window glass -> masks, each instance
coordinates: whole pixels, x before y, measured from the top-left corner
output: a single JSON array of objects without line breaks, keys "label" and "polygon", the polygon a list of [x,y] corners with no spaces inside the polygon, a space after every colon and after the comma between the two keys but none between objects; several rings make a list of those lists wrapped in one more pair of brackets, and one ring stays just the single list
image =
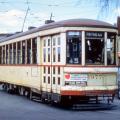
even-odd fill
[{"label": "window glass", "polygon": [[46,40],[44,40],[44,48],[46,45]]},{"label": "window glass", "polygon": [[48,76],[48,84],[50,84],[50,76]]},{"label": "window glass", "polygon": [[31,39],[27,40],[27,64],[30,64],[31,62],[31,40],[29,40]]},{"label": "window glass", "polygon": [[58,67],[58,74],[60,74],[60,67]]},{"label": "window glass", "polygon": [[53,38],[53,45],[54,47],[56,43],[56,39],[54,38]]},{"label": "window glass", "polygon": [[60,77],[58,77],[58,85],[60,85]]},{"label": "window glass", "polygon": [[53,67],[53,74],[55,74],[55,67]]},{"label": "window glass", "polygon": [[[12,64],[12,44],[10,44],[9,47],[9,64]],[[2,57],[4,58],[4,56]],[[3,59],[3,60],[4,60],[5,59]]]},{"label": "window glass", "polygon": [[53,62],[57,61],[56,60],[56,50],[57,49],[53,48]]},{"label": "window glass", "polygon": [[50,67],[48,67],[48,74],[50,74]]},{"label": "window glass", "polygon": [[0,45],[0,64],[2,64],[2,47]]},{"label": "window glass", "polygon": [[34,38],[32,41],[32,60],[33,58],[32,62],[33,60],[33,64],[37,64],[37,38]]},{"label": "window glass", "polygon": [[48,48],[48,62],[50,62],[50,48]]},{"label": "window glass", "polygon": [[102,32],[86,32],[85,37],[85,44],[86,50],[85,48],[86,53],[85,51],[86,64],[104,64],[104,33]]},{"label": "window glass", "polygon": [[55,77],[53,77],[53,84],[55,84]]},{"label": "window glass", "polygon": [[58,45],[60,45],[61,44],[60,37],[58,37]]},{"label": "window glass", "polygon": [[22,64],[25,64],[25,45],[26,45],[25,41],[22,41]]},{"label": "window glass", "polygon": [[17,45],[17,64],[20,64],[21,62],[21,42],[18,42]]},{"label": "window glass", "polygon": [[44,62],[46,62],[46,48],[43,49],[43,54]]},{"label": "window glass", "polygon": [[16,43],[13,43],[13,64],[16,64]]},{"label": "window glass", "polygon": [[81,64],[81,32],[68,32],[67,35],[67,63],[72,64]]},{"label": "window glass", "polygon": [[44,67],[44,75],[46,72],[46,67]]},{"label": "window glass", "polygon": [[8,45],[6,45],[6,63],[7,65],[9,61],[7,60],[9,60],[8,56],[9,52]]},{"label": "window glass", "polygon": [[50,39],[48,39],[48,46],[50,46]]},{"label": "window glass", "polygon": [[60,47],[58,47],[58,62],[60,62],[60,57],[61,51]]},{"label": "window glass", "polygon": [[116,46],[115,43],[116,39],[115,41],[116,37],[117,36],[113,33],[108,33],[107,38],[107,63],[108,65],[112,65],[115,64],[115,60],[116,62],[115,58],[116,56],[115,55],[115,50],[116,52],[115,47]]}]

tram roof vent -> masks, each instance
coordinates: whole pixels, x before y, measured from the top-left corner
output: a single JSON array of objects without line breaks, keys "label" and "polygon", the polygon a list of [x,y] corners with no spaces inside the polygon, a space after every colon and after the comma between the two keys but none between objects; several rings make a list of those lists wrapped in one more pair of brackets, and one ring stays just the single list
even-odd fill
[{"label": "tram roof vent", "polygon": [[55,22],[54,20],[45,20],[45,24],[47,24]]},{"label": "tram roof vent", "polygon": [[28,29],[29,30],[36,28],[37,27],[31,26],[29,26]]}]

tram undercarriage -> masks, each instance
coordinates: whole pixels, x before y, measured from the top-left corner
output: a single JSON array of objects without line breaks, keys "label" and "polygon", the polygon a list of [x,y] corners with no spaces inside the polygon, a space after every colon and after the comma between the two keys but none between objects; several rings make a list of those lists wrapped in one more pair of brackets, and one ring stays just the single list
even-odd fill
[{"label": "tram undercarriage", "polygon": [[109,104],[113,102],[115,95],[116,91],[115,90],[103,91],[80,91],[82,92],[78,91],[77,92],[75,91],[61,91],[61,94],[60,94],[49,92],[42,91],[42,92],[37,90],[26,87],[20,86],[15,85],[7,83],[1,83],[2,87],[3,90],[6,91],[11,94],[17,94],[22,96],[26,96],[28,98],[32,100],[35,100],[40,101],[46,103],[53,103],[51,104],[55,103],[59,104],[63,106],[70,106],[74,104],[91,104],[89,103],[99,104],[105,102],[103,103],[107,103]]}]

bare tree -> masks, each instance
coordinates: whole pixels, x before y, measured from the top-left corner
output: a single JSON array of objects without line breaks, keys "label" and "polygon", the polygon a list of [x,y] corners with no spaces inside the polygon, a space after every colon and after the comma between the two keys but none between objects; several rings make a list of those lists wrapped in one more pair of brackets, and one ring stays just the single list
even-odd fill
[{"label": "bare tree", "polygon": [[120,5],[120,0],[99,0],[99,2],[98,2],[100,6],[99,5],[100,9],[99,14],[101,15],[102,14],[106,14],[107,12],[107,14],[111,13],[113,9],[118,9]]},{"label": "bare tree", "polygon": [[118,9],[120,6],[120,0],[78,0],[76,4],[77,5],[84,3],[84,4],[87,3],[93,4],[96,3],[95,6],[97,3],[97,5],[99,8],[99,12],[98,17],[103,16],[103,15],[106,16],[110,13],[113,12],[113,9]]}]

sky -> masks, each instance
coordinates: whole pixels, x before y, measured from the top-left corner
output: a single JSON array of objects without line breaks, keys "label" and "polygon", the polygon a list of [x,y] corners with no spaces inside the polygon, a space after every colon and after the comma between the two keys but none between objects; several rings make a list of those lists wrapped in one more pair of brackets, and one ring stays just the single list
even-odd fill
[{"label": "sky", "polygon": [[[81,18],[85,18],[99,20],[111,23],[111,24],[115,24],[117,20],[117,16],[120,15],[120,7],[118,4],[117,7],[118,8],[114,7],[113,6],[116,5],[115,2],[117,0],[111,0],[110,6],[111,6],[109,9],[105,10],[101,9],[101,7],[100,6],[104,3],[99,3],[100,0],[0,0],[0,33],[12,33],[22,31],[22,30],[25,31],[31,26],[40,27],[38,26],[44,25],[45,20],[50,19],[51,14],[52,12],[52,19],[56,21],[64,20],[69,19]],[[26,15],[26,20],[25,18]],[[24,22],[25,19],[25,24]]]}]

